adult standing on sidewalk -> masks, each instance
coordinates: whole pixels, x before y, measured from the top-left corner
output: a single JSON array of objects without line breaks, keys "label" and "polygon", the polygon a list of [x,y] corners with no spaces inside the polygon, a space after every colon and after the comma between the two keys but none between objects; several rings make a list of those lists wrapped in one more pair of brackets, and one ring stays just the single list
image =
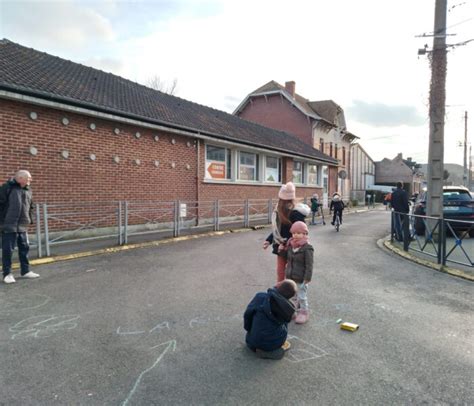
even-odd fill
[{"label": "adult standing on sidewalk", "polygon": [[11,272],[13,250],[18,246],[21,272],[21,277],[30,279],[37,278],[40,276],[29,270],[29,258],[28,260],[29,247],[27,231],[28,225],[32,224],[33,210],[32,192],[30,188],[30,184],[32,179],[31,174],[25,170],[19,170],[13,179],[1,186],[0,191],[0,226],[2,242],[2,261],[3,279],[4,283],[10,284],[16,282]]},{"label": "adult standing on sidewalk", "polygon": [[291,181],[281,187],[278,195],[279,199],[277,206],[272,215],[272,233],[268,236],[263,245],[263,249],[267,249],[270,244],[272,244],[272,253],[277,255],[277,284],[285,279],[285,271],[287,260],[278,249],[280,244],[285,244],[291,236],[290,229],[292,224],[297,221],[305,221],[305,217],[309,215],[311,209],[305,204],[295,204],[296,192],[295,186]]},{"label": "adult standing on sidewalk", "polygon": [[408,230],[408,219],[406,215],[409,213],[409,205],[407,192],[403,188],[403,182],[397,182],[395,191],[392,192],[391,201],[391,205],[394,211],[395,221],[395,229],[396,239],[399,241],[403,241],[402,224],[403,226],[403,230]]}]

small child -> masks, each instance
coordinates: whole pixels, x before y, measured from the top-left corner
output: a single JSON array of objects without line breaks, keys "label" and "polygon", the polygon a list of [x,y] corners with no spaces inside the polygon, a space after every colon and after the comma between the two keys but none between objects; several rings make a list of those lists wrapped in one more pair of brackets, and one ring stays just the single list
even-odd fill
[{"label": "small child", "polygon": [[246,337],[246,345],[261,358],[280,359],[284,356],[285,350],[289,348],[289,343],[286,341],[288,333],[288,324],[294,315],[295,309],[289,299],[293,297],[296,293],[297,288],[295,282],[291,280],[283,280],[274,287],[267,290],[267,292],[261,292],[257,293],[248,306],[244,314],[244,328],[247,332]]},{"label": "small child", "polygon": [[319,202],[319,198],[318,194],[314,193],[310,200],[311,204],[311,205],[312,218],[311,225],[316,225],[315,218],[319,210],[320,203]]},{"label": "small child", "polygon": [[303,324],[307,322],[309,318],[309,308],[307,294],[308,285],[312,278],[314,250],[308,239],[308,227],[304,222],[298,221],[292,224],[290,231],[293,237],[288,240],[286,247],[281,247],[282,252],[286,252],[287,259],[286,274],[286,278],[290,279],[296,282],[297,286],[297,315],[295,321],[298,324]]},{"label": "small child", "polygon": [[340,196],[336,191],[333,195],[330,206],[330,212],[334,211],[333,219],[331,223],[333,226],[336,220],[336,215],[339,214],[340,222],[341,225],[342,223],[342,214],[345,207],[343,202]]}]

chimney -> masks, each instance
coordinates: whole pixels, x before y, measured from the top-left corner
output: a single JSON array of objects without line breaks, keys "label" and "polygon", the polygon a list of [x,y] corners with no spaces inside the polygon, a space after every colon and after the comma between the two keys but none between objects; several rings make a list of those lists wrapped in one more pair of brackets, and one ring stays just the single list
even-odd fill
[{"label": "chimney", "polygon": [[289,92],[292,97],[295,98],[295,81],[287,81],[289,82],[285,82],[285,88],[287,92]]},{"label": "chimney", "polygon": [[412,157],[407,157],[407,161],[410,162],[412,162]]}]

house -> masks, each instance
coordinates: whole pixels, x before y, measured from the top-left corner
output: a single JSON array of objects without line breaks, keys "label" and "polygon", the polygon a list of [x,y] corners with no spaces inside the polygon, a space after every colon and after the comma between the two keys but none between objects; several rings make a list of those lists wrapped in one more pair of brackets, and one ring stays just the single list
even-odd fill
[{"label": "house", "polygon": [[342,194],[345,199],[349,199],[351,193],[350,176],[350,151],[351,145],[358,137],[348,131],[347,128],[343,109],[332,100],[318,101],[310,101],[295,92],[295,81],[289,81],[283,86],[274,81],[271,81],[247,95],[233,113],[244,119],[293,134],[307,144],[309,148],[315,148],[336,160],[337,164],[328,167],[328,185],[323,185],[325,193],[331,194],[336,191]]},{"label": "house", "polygon": [[351,200],[356,200],[360,203],[364,204],[366,197],[366,192],[371,186],[375,184],[375,163],[359,143],[354,143],[351,147],[350,177],[352,189],[351,190]]},{"label": "house", "polygon": [[420,171],[421,165],[418,164],[410,158],[404,159],[402,153],[399,153],[395,158],[391,159],[385,158],[381,161],[375,163],[375,184],[380,185],[386,185],[395,187],[397,182],[401,181],[404,185],[404,188],[409,195],[420,192],[421,191],[424,178],[424,174]]},{"label": "house", "polygon": [[0,43],[0,125],[1,143],[0,176],[5,180],[20,168],[29,169],[34,179],[35,201],[48,203],[132,200],[137,201],[174,201],[179,200],[196,202],[223,199],[276,198],[281,184],[294,180],[298,180],[297,197],[303,197],[322,192],[322,185],[327,182],[327,167],[337,165],[336,159],[310,147],[293,135],[248,121],[227,113],[151,89],[118,76],[53,56],[3,39]]}]

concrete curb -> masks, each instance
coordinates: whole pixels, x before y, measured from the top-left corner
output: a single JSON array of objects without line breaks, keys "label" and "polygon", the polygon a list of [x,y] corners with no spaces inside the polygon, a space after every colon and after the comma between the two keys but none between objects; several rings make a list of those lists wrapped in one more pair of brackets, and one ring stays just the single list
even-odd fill
[{"label": "concrete curb", "polygon": [[387,237],[376,242],[378,246],[383,249],[385,248],[406,259],[419,264],[443,273],[444,273],[467,280],[474,282],[474,276],[468,274],[463,271],[453,268],[433,263],[433,262],[416,257],[393,245]]}]

